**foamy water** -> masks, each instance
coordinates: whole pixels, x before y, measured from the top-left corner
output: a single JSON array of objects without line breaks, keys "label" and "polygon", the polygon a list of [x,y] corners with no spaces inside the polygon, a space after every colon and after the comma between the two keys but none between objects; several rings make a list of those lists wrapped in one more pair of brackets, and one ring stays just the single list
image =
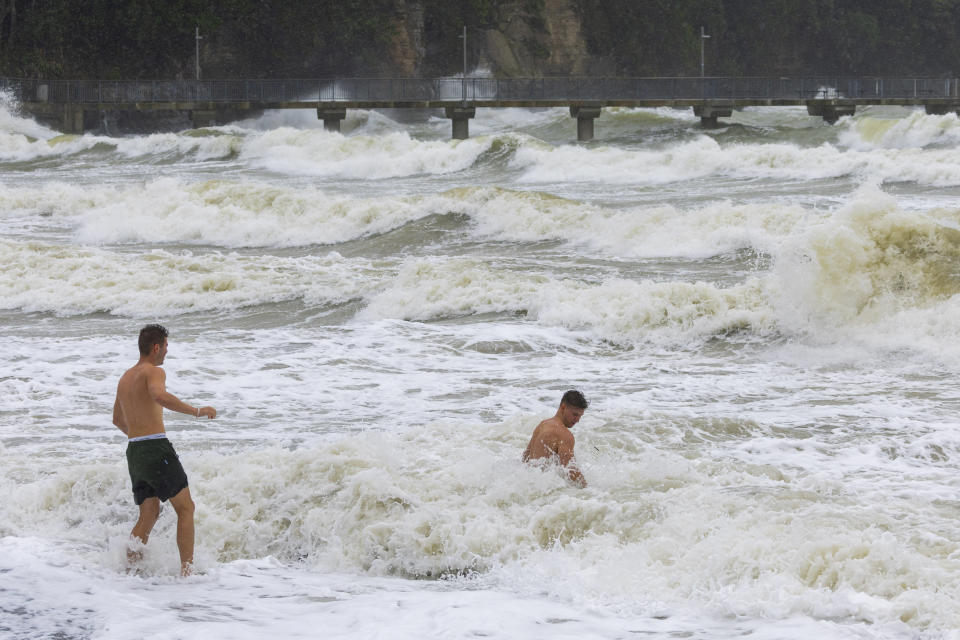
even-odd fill
[{"label": "foamy water", "polygon": [[[574,122],[564,110],[479,110],[468,141],[449,141],[449,122],[430,112],[403,123],[377,112],[349,112],[342,135],[325,131],[313,117],[292,111],[199,131],[145,136],[63,136],[22,117],[6,102],[0,112],[0,395],[0,577],[0,635],[19,638],[317,637],[494,638],[957,638],[960,625],[960,438],[958,434],[960,353],[960,121],[903,109],[871,109],[831,127],[797,109],[746,109],[709,132],[688,111],[610,109],[597,120],[597,140],[576,145]],[[167,429],[187,471],[197,508],[197,577],[179,579],[173,510],[165,506],[136,576],[126,573],[125,548],[135,518],[120,433],[110,422],[116,380],[135,360],[138,327],[157,320],[171,329],[167,387],[184,400],[218,407],[214,422],[167,413]],[[587,489],[570,487],[556,469],[524,465],[518,458],[532,430],[568,388],[581,388],[593,403],[574,431]]]}]

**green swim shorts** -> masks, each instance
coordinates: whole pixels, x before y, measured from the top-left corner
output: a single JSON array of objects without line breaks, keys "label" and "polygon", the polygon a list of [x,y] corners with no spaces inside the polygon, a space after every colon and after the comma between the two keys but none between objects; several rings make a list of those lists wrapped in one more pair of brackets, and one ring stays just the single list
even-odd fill
[{"label": "green swim shorts", "polygon": [[135,504],[140,505],[148,498],[157,497],[162,501],[166,501],[188,486],[187,477],[177,455],[168,439],[161,438],[128,443],[126,454],[129,472],[131,478]]}]

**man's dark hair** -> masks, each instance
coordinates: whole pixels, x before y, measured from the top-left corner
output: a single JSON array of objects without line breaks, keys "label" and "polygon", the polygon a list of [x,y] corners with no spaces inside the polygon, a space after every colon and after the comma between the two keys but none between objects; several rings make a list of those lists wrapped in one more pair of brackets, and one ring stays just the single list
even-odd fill
[{"label": "man's dark hair", "polygon": [[158,344],[162,346],[168,336],[168,332],[166,328],[158,324],[151,324],[142,328],[139,335],[138,344],[141,356],[149,355],[152,349],[153,345]]},{"label": "man's dark hair", "polygon": [[569,390],[562,396],[561,403],[586,410],[589,404],[583,394],[577,390]]}]

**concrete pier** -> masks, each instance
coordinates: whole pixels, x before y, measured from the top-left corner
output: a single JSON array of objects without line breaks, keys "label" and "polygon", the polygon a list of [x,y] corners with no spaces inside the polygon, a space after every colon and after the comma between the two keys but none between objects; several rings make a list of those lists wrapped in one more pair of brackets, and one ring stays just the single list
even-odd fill
[{"label": "concrete pier", "polygon": [[352,78],[283,80],[271,79],[107,81],[0,78],[0,89],[11,91],[25,112],[66,131],[79,133],[109,120],[144,123],[157,114],[174,114],[183,121],[189,115],[194,125],[223,124],[233,118],[276,109],[315,109],[326,129],[338,131],[348,109],[382,109],[443,110],[451,121],[454,140],[469,137],[469,122],[478,108],[569,108],[572,117],[577,118],[578,140],[590,140],[595,136],[594,123],[602,108],[692,108],[704,127],[714,127],[739,108],[804,106],[809,114],[830,123],[855,114],[858,105],[923,107],[930,115],[960,111],[960,78],[935,77],[826,77],[822,76],[772,77],[582,77],[485,78]]},{"label": "concrete pier", "polygon": [[76,134],[82,134],[85,129],[85,111],[81,108],[77,108],[72,105],[65,105],[63,115],[64,129],[67,133]]},{"label": "concrete pier", "polygon": [[720,126],[718,118],[722,117],[726,118],[731,116],[733,110],[731,105],[719,105],[710,103],[706,103],[702,105],[695,105],[693,108],[695,116],[701,118],[701,125],[705,128],[716,128]]},{"label": "concrete pier", "polygon": [[834,124],[843,116],[854,116],[856,109],[856,105],[847,103],[838,103],[831,101],[826,101],[822,102],[811,102],[807,103],[807,111],[810,116],[821,116],[823,120],[829,124]]},{"label": "concrete pier", "polygon": [[64,133],[75,134],[82,134],[88,130],[97,128],[99,125],[99,110],[74,104],[66,104],[62,105],[50,105],[54,113],[53,117],[46,120],[49,122],[54,122],[60,124]]},{"label": "concrete pier", "polygon": [[346,107],[341,108],[317,107],[317,118],[323,120],[324,124],[324,129],[328,131],[337,132],[341,132],[341,122],[346,116]]},{"label": "concrete pier", "polygon": [[925,104],[925,113],[928,115],[944,115],[953,112],[960,116],[960,102],[954,103],[945,102],[941,103],[931,103]]},{"label": "concrete pier", "polygon": [[476,107],[464,107],[460,106],[452,107],[445,107],[445,114],[452,122],[452,139],[456,139],[460,140],[469,138],[469,119],[474,118],[476,113]]},{"label": "concrete pier", "polygon": [[82,134],[86,131],[98,127],[100,112],[95,105],[87,105],[47,103],[41,103],[28,110],[29,114],[39,122],[68,134]]},{"label": "concrete pier", "polygon": [[594,126],[594,120],[600,115],[602,108],[599,106],[570,106],[570,112],[571,116],[577,119],[577,141],[588,141],[593,139],[595,131]]}]

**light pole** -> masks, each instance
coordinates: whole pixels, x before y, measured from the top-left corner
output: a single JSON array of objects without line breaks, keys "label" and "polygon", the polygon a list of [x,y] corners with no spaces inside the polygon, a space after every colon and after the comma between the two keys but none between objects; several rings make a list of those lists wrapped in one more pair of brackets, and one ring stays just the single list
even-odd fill
[{"label": "light pole", "polygon": [[195,35],[195,53],[196,75],[196,80],[200,81],[199,47],[199,42],[202,38],[199,33],[199,28],[200,27],[196,26]]},{"label": "light pole", "polygon": [[463,105],[466,106],[466,88],[467,66],[467,28],[465,24],[463,27],[463,32],[461,36],[459,36],[463,41],[463,65],[462,88],[462,97]]},{"label": "light pole", "polygon": [[705,77],[704,76],[704,41],[712,36],[705,34],[705,28],[701,25],[700,42],[700,56],[701,78]]}]

